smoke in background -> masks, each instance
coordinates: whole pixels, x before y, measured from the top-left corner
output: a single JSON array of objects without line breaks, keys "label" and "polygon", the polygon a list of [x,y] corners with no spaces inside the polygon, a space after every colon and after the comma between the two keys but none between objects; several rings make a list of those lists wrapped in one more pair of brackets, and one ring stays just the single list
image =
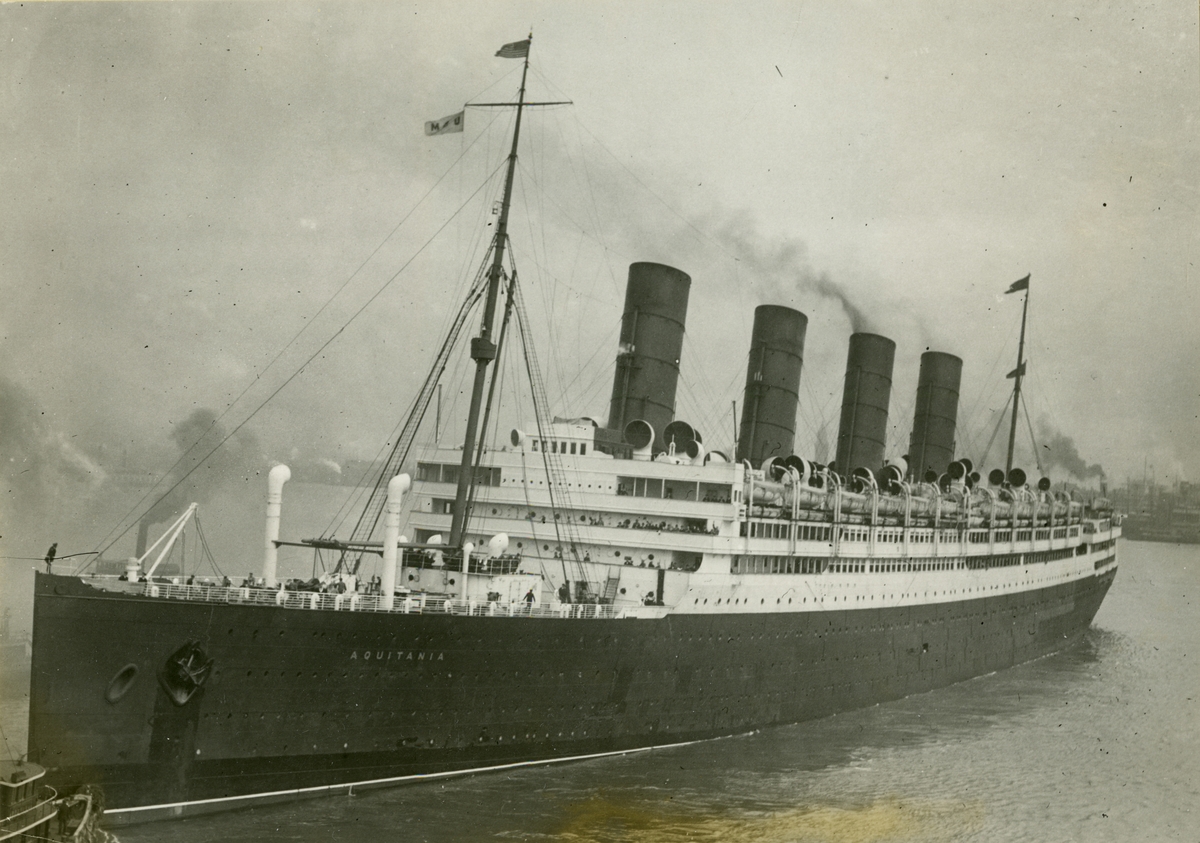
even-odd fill
[{"label": "smoke in background", "polygon": [[[33,393],[0,374],[0,495],[0,537],[24,545],[23,539],[51,528],[62,531],[62,525],[49,516],[56,512],[70,513],[73,521],[88,520],[81,517],[84,510],[104,497],[121,498],[118,481],[99,463],[103,456],[89,453],[64,432],[54,430]],[[149,525],[175,517],[192,501],[203,503],[227,486],[247,483],[263,471],[267,464],[255,433],[243,427],[208,458],[203,458],[227,437],[213,410],[196,409],[170,433],[181,458],[158,491],[171,490],[150,507],[143,520]]]},{"label": "smoke in background", "polygon": [[1072,439],[1054,428],[1050,423],[1043,420],[1039,424],[1043,465],[1048,470],[1055,467],[1062,469],[1072,476],[1082,481],[1105,477],[1105,472],[1099,464],[1087,464],[1079,454],[1076,445]]},{"label": "smoke in background", "polygon": [[52,430],[33,394],[0,374],[0,480],[3,484],[3,511],[7,524],[0,522],[1,535],[7,536],[32,515],[39,514],[56,500],[65,500],[69,495],[90,494],[106,480],[106,473],[93,458],[71,442],[65,434]]},{"label": "smoke in background", "polygon": [[170,434],[181,455],[164,486],[170,490],[151,507],[142,520],[144,524],[158,523],[178,515],[191,502],[204,503],[228,484],[245,484],[263,472],[266,461],[256,435],[247,428],[238,430],[226,440],[227,433],[213,410],[197,409],[175,427]]}]

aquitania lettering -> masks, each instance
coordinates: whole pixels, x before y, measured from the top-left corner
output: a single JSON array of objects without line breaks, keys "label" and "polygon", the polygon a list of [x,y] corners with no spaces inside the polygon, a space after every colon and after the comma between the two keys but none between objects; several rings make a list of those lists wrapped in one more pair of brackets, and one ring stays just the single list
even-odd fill
[{"label": "aquitania lettering", "polygon": [[404,651],[381,651],[363,650],[361,656],[357,650],[350,655],[350,660],[377,661],[444,661],[444,653]]}]

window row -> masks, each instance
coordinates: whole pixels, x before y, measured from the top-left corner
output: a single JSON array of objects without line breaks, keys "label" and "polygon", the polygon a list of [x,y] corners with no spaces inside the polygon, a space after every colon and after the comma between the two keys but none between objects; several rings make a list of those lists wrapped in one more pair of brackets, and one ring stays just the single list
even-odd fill
[{"label": "window row", "polygon": [[[788,539],[789,535],[789,524],[785,522],[763,521],[752,521],[748,524],[743,521],[740,526],[740,535],[744,537],[761,538]],[[827,542],[831,540],[832,528],[826,525],[797,524],[795,538],[799,541],[818,541]]]},{"label": "window row", "polygon": [[[420,481],[458,484],[460,465],[423,462],[418,462],[416,479]],[[478,467],[475,473],[475,486],[501,486],[501,469],[497,467]]]},{"label": "window row", "polygon": [[731,561],[731,573],[756,574],[817,574],[826,572],[835,573],[883,573],[936,571],[961,569],[967,566],[965,559],[935,559],[931,558],[889,559],[764,556],[734,555]]},{"label": "window row", "polygon": [[548,451],[549,453],[586,455],[587,451],[587,443],[581,442],[538,439],[531,439],[532,451],[536,452],[541,451]]},{"label": "window row", "polygon": [[619,476],[617,480],[617,495],[622,496],[643,497],[719,503],[731,503],[731,486],[725,484],[657,478]]}]

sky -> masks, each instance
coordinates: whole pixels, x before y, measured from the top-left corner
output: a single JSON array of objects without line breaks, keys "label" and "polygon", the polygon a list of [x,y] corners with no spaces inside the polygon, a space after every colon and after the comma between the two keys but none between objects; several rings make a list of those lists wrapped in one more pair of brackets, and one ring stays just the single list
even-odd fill
[{"label": "sky", "polygon": [[[423,124],[474,103],[514,100],[522,63],[493,56],[498,47],[533,32],[529,98],[574,103],[526,111],[510,233],[554,413],[606,417],[627,265],[660,260],[693,277],[678,410],[716,443],[732,437],[731,401],[740,401],[754,305],[787,304],[809,315],[796,451],[817,456],[835,436],[848,334],[861,328],[897,341],[888,456],[905,453],[920,353],[931,348],[964,358],[958,449],[981,462],[1005,405],[1020,323],[1020,297],[1002,291],[1030,273],[1028,421],[1022,420],[1019,461],[1033,463],[1028,427],[1051,476],[1126,478],[1200,481],[1200,344],[1196,257],[1200,252],[1200,59],[1196,3],[750,2],[735,3],[3,3],[0,12],[0,348],[0,550],[14,555],[47,545],[44,523],[81,510],[99,538],[135,504],[114,478],[130,466],[167,471],[188,431],[217,418],[237,457],[215,464],[255,490],[272,461],[371,459],[395,431],[480,260],[493,217],[512,110],[469,108],[464,133],[426,137]],[[453,364],[445,376],[444,436],[462,429],[464,365]],[[503,422],[530,424],[513,385]],[[986,465],[1004,460],[996,443]]]}]

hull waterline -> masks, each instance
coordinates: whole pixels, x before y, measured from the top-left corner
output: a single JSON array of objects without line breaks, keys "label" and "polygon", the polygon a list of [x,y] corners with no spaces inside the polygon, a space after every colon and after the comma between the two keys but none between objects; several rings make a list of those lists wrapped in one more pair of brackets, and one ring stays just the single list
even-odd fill
[{"label": "hull waterline", "polygon": [[[72,577],[37,576],[30,733],[31,758],[46,766],[58,785],[103,784],[110,822],[142,821],[454,774],[636,751],[731,735],[766,726],[798,722],[934,689],[1070,647],[1090,624],[1117,572],[1113,564],[1093,577],[1008,595],[893,608],[609,618],[496,617],[308,611],[279,607],[113,595]],[[197,641],[214,664],[211,680],[182,706],[172,703],[160,675],[163,662],[188,641]],[[133,665],[135,676],[116,701],[113,686]],[[69,672],[59,647],[72,647]]]}]

